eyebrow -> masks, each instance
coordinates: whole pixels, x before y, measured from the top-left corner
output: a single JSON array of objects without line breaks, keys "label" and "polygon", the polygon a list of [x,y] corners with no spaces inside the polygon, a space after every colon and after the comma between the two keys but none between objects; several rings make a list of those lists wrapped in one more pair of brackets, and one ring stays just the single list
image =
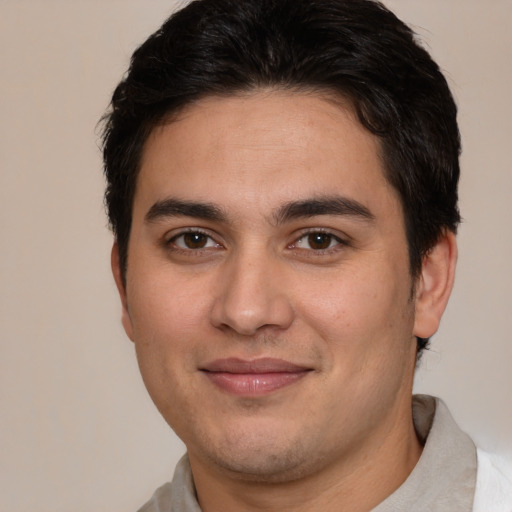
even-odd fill
[{"label": "eyebrow", "polygon": [[[292,220],[324,215],[348,216],[357,218],[367,221],[374,221],[375,217],[368,208],[355,200],[340,196],[329,196],[288,202],[277,209],[273,214],[274,221],[278,225]],[[228,222],[228,217],[220,207],[212,203],[181,200],[173,198],[168,198],[153,204],[145,216],[145,222],[152,223],[169,217],[189,217],[218,222]]]},{"label": "eyebrow", "polygon": [[274,217],[277,224],[281,224],[291,220],[317,216],[324,215],[348,216],[367,221],[375,221],[375,216],[367,207],[352,199],[340,196],[330,196],[289,202],[283,205],[274,213]]},{"label": "eyebrow", "polygon": [[170,217],[192,217],[205,220],[225,222],[227,217],[220,207],[210,203],[194,202],[181,200],[170,198],[155,202],[145,215],[145,222],[152,223]]}]

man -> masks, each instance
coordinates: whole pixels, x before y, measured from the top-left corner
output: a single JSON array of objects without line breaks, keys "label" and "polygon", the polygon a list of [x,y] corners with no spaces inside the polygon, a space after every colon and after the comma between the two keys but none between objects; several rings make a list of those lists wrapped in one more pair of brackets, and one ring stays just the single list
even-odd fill
[{"label": "man", "polygon": [[105,124],[104,149],[108,211],[115,238],[111,262],[122,303],[124,328],[135,345],[143,380],[161,414],[187,446],[187,454],[178,465],[173,481],[158,490],[142,511],[397,511],[512,510],[510,478],[455,425],[443,403],[431,397],[412,397],[412,383],[417,360],[439,324],[453,285],[456,253],[458,159],[460,148],[454,100],[438,67],[414,39],[412,32],[380,3],[363,0],[197,0],[174,15],[134,53],[129,72],[116,89]]}]

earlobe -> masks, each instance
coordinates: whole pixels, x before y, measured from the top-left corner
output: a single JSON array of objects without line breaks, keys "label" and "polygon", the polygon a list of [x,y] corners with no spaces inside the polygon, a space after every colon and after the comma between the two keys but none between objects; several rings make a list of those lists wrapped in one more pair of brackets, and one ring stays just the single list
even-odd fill
[{"label": "earlobe", "polygon": [[122,324],[127,335],[132,341],[134,340],[133,335],[133,328],[128,308],[126,289],[126,285],[123,277],[120,262],[118,242],[114,242],[111,253],[111,266],[115,282],[120,296],[122,307]]},{"label": "earlobe", "polygon": [[415,320],[413,333],[416,337],[429,338],[437,331],[453,287],[457,255],[457,247],[455,234],[449,230],[441,235],[437,243],[423,258],[421,273],[416,286],[415,301]]}]

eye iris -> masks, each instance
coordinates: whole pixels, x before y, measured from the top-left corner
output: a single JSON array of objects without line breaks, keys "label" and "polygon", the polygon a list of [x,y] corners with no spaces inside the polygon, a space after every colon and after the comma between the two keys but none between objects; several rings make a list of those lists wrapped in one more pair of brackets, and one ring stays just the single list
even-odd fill
[{"label": "eye iris", "polygon": [[328,234],[322,233],[313,233],[308,236],[308,242],[311,248],[319,250],[328,248],[330,245],[332,237]]},{"label": "eye iris", "polygon": [[207,241],[207,237],[200,233],[187,233],[183,235],[183,239],[186,246],[191,249],[199,249],[205,247]]}]

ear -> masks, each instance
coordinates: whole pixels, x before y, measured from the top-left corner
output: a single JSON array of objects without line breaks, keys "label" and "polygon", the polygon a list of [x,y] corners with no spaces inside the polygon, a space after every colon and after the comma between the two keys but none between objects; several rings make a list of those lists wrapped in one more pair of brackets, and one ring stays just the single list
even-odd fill
[{"label": "ear", "polygon": [[114,242],[111,253],[111,266],[115,282],[120,296],[122,307],[122,324],[126,333],[130,340],[134,341],[133,332],[133,327],[128,308],[126,289],[126,285],[124,281],[120,264],[119,249],[117,242]]},{"label": "ear", "polygon": [[417,337],[428,338],[436,332],[450,295],[453,286],[457,256],[457,245],[454,233],[448,230],[441,237],[436,244],[423,259],[421,274],[416,284],[415,303],[415,320],[413,334]]}]

